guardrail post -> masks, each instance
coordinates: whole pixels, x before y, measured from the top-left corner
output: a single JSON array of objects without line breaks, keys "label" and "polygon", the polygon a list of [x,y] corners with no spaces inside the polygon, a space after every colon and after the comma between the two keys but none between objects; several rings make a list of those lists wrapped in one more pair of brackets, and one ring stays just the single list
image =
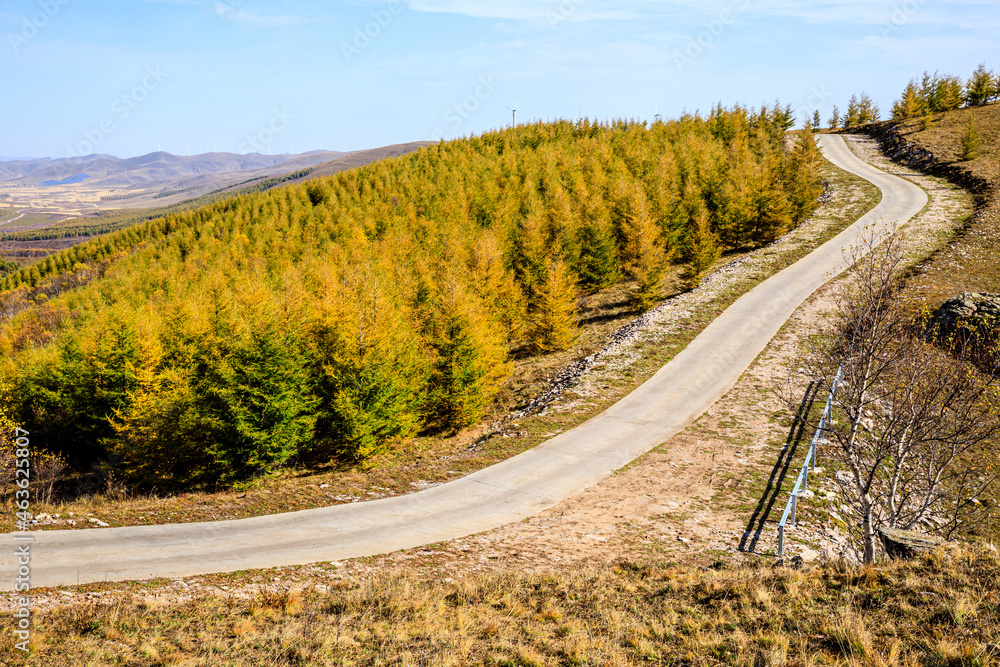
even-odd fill
[{"label": "guardrail post", "polygon": [[836,398],[837,389],[843,374],[843,368],[839,369],[815,434],[808,450],[806,460],[798,477],[791,493],[783,515],[778,527],[778,558],[783,558],[787,523],[790,519],[792,525],[797,525],[797,503],[799,492],[808,490],[808,476],[811,468],[815,472],[819,445],[821,440],[825,442],[825,434],[827,422],[833,417],[833,404]]}]

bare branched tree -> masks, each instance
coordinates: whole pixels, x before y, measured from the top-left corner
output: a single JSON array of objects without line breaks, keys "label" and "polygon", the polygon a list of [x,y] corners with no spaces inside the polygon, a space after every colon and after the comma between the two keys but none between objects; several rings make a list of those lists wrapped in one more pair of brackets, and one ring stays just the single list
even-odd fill
[{"label": "bare branched tree", "polygon": [[867,236],[854,251],[855,267],[838,295],[839,308],[830,337],[814,346],[811,364],[815,373],[831,378],[841,366],[843,373],[834,408],[835,418],[826,430],[826,456],[840,467],[837,477],[844,499],[855,515],[859,552],[864,563],[874,563],[877,531],[880,527],[911,529],[930,517],[940,518],[939,530],[951,531],[974,510],[982,493],[997,481],[995,444],[1000,440],[1000,394],[995,376],[981,373],[959,351],[951,354],[932,345],[900,297],[899,277],[904,255],[900,236],[891,235],[880,244],[875,236]]}]

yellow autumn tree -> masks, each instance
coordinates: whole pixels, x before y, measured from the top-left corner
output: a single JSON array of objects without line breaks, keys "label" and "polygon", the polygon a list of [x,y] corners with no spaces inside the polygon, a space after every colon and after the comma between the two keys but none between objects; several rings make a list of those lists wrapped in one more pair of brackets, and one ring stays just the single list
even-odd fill
[{"label": "yellow autumn tree", "polygon": [[577,295],[576,280],[567,263],[560,256],[552,256],[546,264],[545,278],[541,286],[530,314],[531,324],[529,337],[532,348],[536,353],[543,354],[568,349],[578,338],[576,299]]},{"label": "yellow autumn tree", "polygon": [[661,230],[652,217],[646,195],[640,186],[633,186],[627,190],[625,197],[624,218],[621,223],[623,242],[623,268],[634,284],[630,299],[634,308],[639,311],[647,310],[659,300],[668,259],[665,244]]}]

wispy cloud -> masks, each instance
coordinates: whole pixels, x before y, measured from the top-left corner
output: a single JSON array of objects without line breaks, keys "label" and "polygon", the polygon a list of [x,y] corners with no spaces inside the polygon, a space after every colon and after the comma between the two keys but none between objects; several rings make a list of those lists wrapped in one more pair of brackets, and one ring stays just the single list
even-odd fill
[{"label": "wispy cloud", "polygon": [[234,9],[231,4],[218,3],[215,7],[215,14],[225,20],[244,25],[253,28],[268,28],[302,24],[303,20],[297,17],[289,15],[275,15],[263,14],[252,10]]},{"label": "wispy cloud", "polygon": [[771,17],[787,17],[799,19],[811,24],[877,25],[903,17],[909,22],[931,25],[951,25],[956,21],[956,17],[975,16],[983,21],[995,22],[1000,12],[995,0],[960,0],[942,5],[931,0],[744,0],[747,4],[748,11]]},{"label": "wispy cloud", "polygon": [[629,3],[616,4],[602,1],[586,0],[504,0],[484,3],[480,0],[406,0],[409,7],[415,11],[434,13],[449,13],[478,18],[530,21],[546,21],[552,12],[559,12],[563,6],[573,6],[573,18],[577,20],[607,20],[636,18],[638,14],[630,8]]},{"label": "wispy cloud", "polygon": [[931,0],[496,0],[489,2],[478,0],[404,0],[411,10],[423,12],[458,14],[475,18],[532,21],[545,20],[550,13],[572,7],[574,20],[648,20],[663,19],[694,11],[710,15],[737,4],[746,14],[799,19],[811,24],[876,25],[901,12],[920,16],[919,20],[930,23],[937,21],[941,11],[951,11],[960,6],[963,14],[980,15],[993,21],[999,12],[995,0],[960,0],[946,10],[940,8]]}]

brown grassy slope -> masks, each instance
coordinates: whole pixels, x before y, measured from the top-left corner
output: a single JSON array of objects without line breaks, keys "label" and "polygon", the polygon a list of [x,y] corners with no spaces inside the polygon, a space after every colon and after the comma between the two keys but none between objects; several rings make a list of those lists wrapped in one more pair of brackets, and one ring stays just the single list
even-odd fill
[{"label": "brown grassy slope", "polygon": [[[934,309],[962,291],[1000,293],[1000,167],[1000,104],[960,110],[934,115],[931,125],[924,130],[921,121],[888,122],[866,126],[866,130],[880,141],[890,157],[948,179],[972,191],[976,197],[977,213],[964,231],[951,243],[919,266],[908,282],[907,290],[910,297],[927,308]],[[960,139],[970,116],[974,121],[982,138],[978,159],[963,161],[960,157]]]},{"label": "brown grassy slope", "polygon": [[386,573],[358,582],[343,580],[297,592],[260,590],[250,599],[229,597],[224,590],[167,607],[150,598],[119,596],[37,613],[33,621],[32,656],[24,658],[9,640],[0,644],[0,663],[34,665],[230,665],[511,665],[855,665],[997,665],[1000,658],[1000,562],[995,552],[940,552],[916,562],[887,564],[879,569],[857,569],[834,563],[804,571],[765,567],[737,569],[686,569],[668,565],[619,565],[536,576],[498,570],[461,581],[421,580],[406,572]]},{"label": "brown grassy slope", "polygon": [[338,173],[350,169],[366,165],[375,161],[401,156],[433,143],[428,141],[420,141],[393,145],[368,150],[359,151],[316,166],[309,175],[286,183],[288,185]]}]

